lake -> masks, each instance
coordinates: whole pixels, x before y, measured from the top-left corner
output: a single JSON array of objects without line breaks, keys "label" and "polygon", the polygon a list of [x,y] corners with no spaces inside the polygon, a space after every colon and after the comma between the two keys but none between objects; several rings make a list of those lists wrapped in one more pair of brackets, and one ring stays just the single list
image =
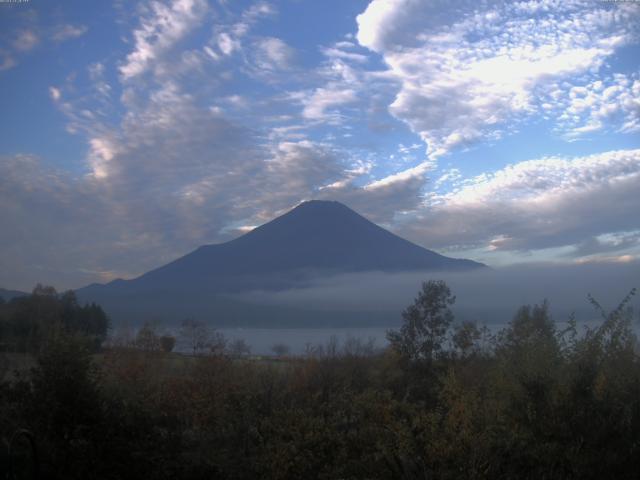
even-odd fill
[{"label": "lake", "polygon": [[[399,325],[386,327],[332,328],[275,328],[271,329],[251,328],[224,328],[216,329],[230,342],[237,339],[242,339],[250,346],[252,355],[273,355],[272,347],[277,344],[282,344],[288,347],[291,354],[300,355],[305,353],[309,345],[318,346],[326,346],[334,336],[340,349],[348,341],[356,339],[364,343],[372,341],[375,348],[383,348],[387,345],[386,332],[390,329],[398,329]],[[188,346],[181,341],[179,329],[171,329],[172,334],[176,336],[177,340],[175,351],[187,353],[190,351]],[[580,334],[588,326],[592,328],[600,324],[602,320],[593,319],[576,323]],[[508,325],[504,323],[486,324],[491,333],[495,334]],[[559,330],[566,328],[567,322],[558,321],[555,326]],[[640,326],[636,321],[633,326],[636,334],[640,334]]]},{"label": "lake", "polygon": [[[276,344],[282,344],[288,346],[291,354],[300,355],[305,353],[308,345],[327,345],[334,336],[341,347],[350,339],[356,339],[366,342],[372,339],[375,347],[380,348],[386,346],[386,331],[390,328],[373,327],[371,328],[288,328],[269,329],[247,328],[226,328],[216,329],[216,331],[222,333],[227,340],[232,341],[238,339],[244,340],[251,348],[251,353],[255,355],[273,355],[272,347]],[[189,347],[180,342],[179,332],[175,332],[178,339],[175,351],[188,352]]]}]

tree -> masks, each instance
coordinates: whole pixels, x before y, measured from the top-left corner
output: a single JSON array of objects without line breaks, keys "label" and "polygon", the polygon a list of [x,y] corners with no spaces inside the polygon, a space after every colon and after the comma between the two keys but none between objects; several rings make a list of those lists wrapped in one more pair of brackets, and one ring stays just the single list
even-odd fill
[{"label": "tree", "polygon": [[212,334],[211,330],[207,324],[201,321],[191,318],[186,318],[182,323],[180,333],[185,340],[185,344],[190,347],[194,356],[208,348],[211,347],[212,338]]},{"label": "tree", "polygon": [[80,306],[74,291],[69,290],[60,295],[59,301],[61,305],[61,319],[63,327],[68,333],[78,333],[84,336],[91,341],[93,351],[99,350],[107,335],[110,323],[109,319],[101,307],[95,303],[87,304]]},{"label": "tree", "polygon": [[113,333],[109,340],[109,346],[114,347],[125,348],[129,348],[135,345],[134,329],[130,324],[125,322],[119,325],[115,328]]},{"label": "tree", "polygon": [[402,313],[403,323],[399,331],[391,330],[387,332],[387,338],[393,348],[402,356],[412,361],[425,361],[429,362],[438,356],[442,350],[448,330],[454,318],[449,306],[454,304],[455,299],[445,281],[430,281],[422,283],[422,288],[412,304]]},{"label": "tree", "polygon": [[209,341],[206,346],[208,347],[211,355],[224,355],[227,350],[227,344],[228,342],[224,334],[214,329],[209,331]]},{"label": "tree", "polygon": [[101,307],[93,303],[81,306],[78,302],[74,291],[68,291],[59,295],[53,287],[38,284],[30,295],[15,298],[0,312],[4,317],[4,335],[12,342],[12,348],[21,351],[37,352],[43,348],[56,337],[64,333],[71,336],[78,335],[85,339],[93,352],[99,350],[106,337],[109,327],[109,319]]},{"label": "tree", "polygon": [[32,291],[32,296],[51,297],[56,297],[57,293],[56,289],[52,286],[46,286],[38,283]]},{"label": "tree", "polygon": [[482,336],[482,331],[475,325],[477,324],[467,321],[465,321],[460,324],[455,326],[452,338],[452,343],[455,350],[459,357],[465,359],[477,351],[479,347],[478,343]]},{"label": "tree", "polygon": [[230,343],[229,347],[229,351],[232,356],[237,357],[249,356],[251,352],[251,348],[244,339],[238,338]]},{"label": "tree", "polygon": [[175,347],[176,339],[174,336],[168,335],[164,335],[159,338],[160,348],[166,353],[170,353],[173,349]]},{"label": "tree", "polygon": [[544,300],[541,305],[524,305],[519,308],[508,326],[498,336],[498,354],[514,359],[521,357],[529,359],[531,352],[545,352],[544,358],[550,359],[559,355],[559,348],[555,326],[550,314],[548,301]]},{"label": "tree", "polygon": [[83,339],[63,334],[48,342],[38,357],[37,366],[31,370],[31,393],[27,396],[24,408],[25,417],[29,419],[27,426],[38,433],[37,438],[47,459],[45,464],[52,468],[46,478],[84,478],[80,475],[71,473],[76,469],[82,469],[81,465],[95,454],[94,444],[102,417],[102,410],[100,394],[100,374]]},{"label": "tree", "polygon": [[135,343],[137,347],[143,350],[148,351],[153,351],[158,349],[160,345],[159,339],[153,327],[147,322],[143,326],[138,332],[136,336]]},{"label": "tree", "polygon": [[276,356],[281,357],[288,355],[290,352],[290,347],[287,345],[283,343],[275,343],[271,348],[272,352],[273,351]]}]

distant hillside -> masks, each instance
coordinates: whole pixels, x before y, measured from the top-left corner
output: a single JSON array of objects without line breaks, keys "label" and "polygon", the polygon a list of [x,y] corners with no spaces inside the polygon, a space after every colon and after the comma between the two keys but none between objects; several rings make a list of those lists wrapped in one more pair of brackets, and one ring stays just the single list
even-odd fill
[{"label": "distant hillside", "polygon": [[20,297],[28,295],[28,293],[20,291],[15,290],[11,290],[0,288],[0,298],[5,299],[3,300],[8,301],[16,297]]},{"label": "distant hillside", "polygon": [[389,272],[414,271],[468,271],[486,267],[482,264],[468,260],[449,258],[414,244],[380,227],[338,202],[310,201],[234,240],[220,244],[203,246],[185,256],[131,280],[116,280],[105,285],[94,284],[76,291],[82,301],[95,301],[105,306],[108,312],[119,312],[116,317],[146,316],[154,314],[167,316],[167,312],[215,315],[216,310],[222,315],[237,317],[237,323],[243,325],[246,307],[224,297],[229,294],[254,290],[280,290],[304,286],[314,278],[342,273],[376,271]]}]

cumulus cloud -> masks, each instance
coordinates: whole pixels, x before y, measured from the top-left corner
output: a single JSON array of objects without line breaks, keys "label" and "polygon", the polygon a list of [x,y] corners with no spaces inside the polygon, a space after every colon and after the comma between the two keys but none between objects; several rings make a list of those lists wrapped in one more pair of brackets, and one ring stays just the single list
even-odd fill
[{"label": "cumulus cloud", "polygon": [[[358,25],[357,39],[361,45],[366,46],[377,52],[382,52],[388,47],[392,40],[394,33],[402,30],[404,24],[410,20],[412,13],[410,9],[418,9],[415,7],[429,8],[430,4],[418,5],[418,2],[410,0],[375,0],[370,3],[362,14],[358,15],[356,20]],[[429,17],[425,13],[421,18]]]},{"label": "cumulus cloud", "polygon": [[595,80],[585,85],[570,87],[568,98],[559,98],[562,112],[559,118],[558,130],[562,132],[569,139],[577,138],[593,132],[613,127],[618,131],[628,133],[634,133],[640,131],[640,79],[637,74],[628,75],[617,73],[608,78]]},{"label": "cumulus cloud", "polygon": [[[580,75],[595,76],[606,60],[619,48],[630,43],[635,38],[640,11],[632,6],[611,7],[606,4],[550,1],[491,4],[479,10],[474,3],[464,2],[447,7],[444,1],[429,2],[414,0],[374,0],[358,18],[358,42],[381,55],[392,73],[402,84],[390,108],[393,115],[407,123],[427,144],[429,155],[435,158],[458,148],[463,148],[482,139],[499,137],[512,128],[513,121],[521,121],[540,109],[538,98],[561,86],[561,95],[567,96],[572,85],[564,82]],[[633,96],[632,86],[626,85],[629,95]]]}]

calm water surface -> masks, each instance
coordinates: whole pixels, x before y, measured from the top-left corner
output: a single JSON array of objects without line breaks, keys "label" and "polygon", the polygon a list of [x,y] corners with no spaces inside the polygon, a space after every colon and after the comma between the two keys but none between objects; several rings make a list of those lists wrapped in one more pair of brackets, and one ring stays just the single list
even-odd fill
[{"label": "calm water surface", "polygon": [[[251,353],[255,355],[273,355],[272,347],[276,344],[284,344],[290,349],[290,353],[296,355],[304,354],[309,346],[327,345],[334,336],[337,341],[339,348],[351,339],[356,339],[364,343],[372,340],[375,348],[382,348],[387,345],[386,332],[390,329],[398,329],[399,325],[387,327],[353,328],[295,328],[271,329],[249,328],[220,328],[215,331],[222,333],[228,341],[243,339],[251,348]],[[176,351],[188,353],[189,349],[180,339],[179,329],[172,329],[172,333],[177,337]],[[578,332],[584,332],[585,326],[596,327],[602,320],[593,320],[586,322],[578,322]],[[488,324],[489,331],[494,334],[504,328],[507,324]],[[556,322],[556,329],[561,330],[567,326],[565,322]],[[640,326],[636,321],[634,328],[636,334],[640,334]]]}]

